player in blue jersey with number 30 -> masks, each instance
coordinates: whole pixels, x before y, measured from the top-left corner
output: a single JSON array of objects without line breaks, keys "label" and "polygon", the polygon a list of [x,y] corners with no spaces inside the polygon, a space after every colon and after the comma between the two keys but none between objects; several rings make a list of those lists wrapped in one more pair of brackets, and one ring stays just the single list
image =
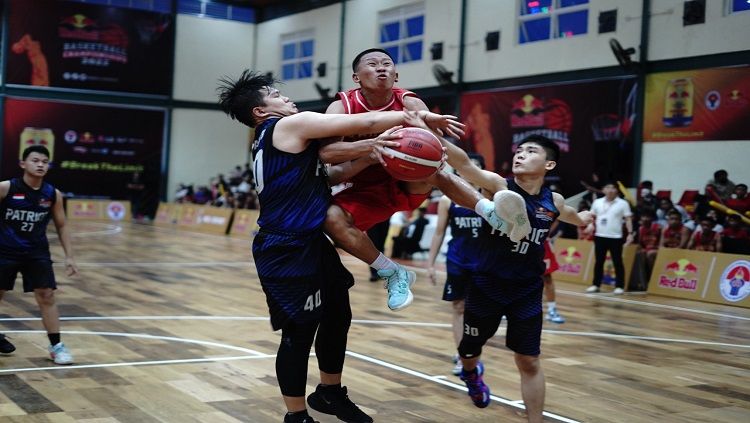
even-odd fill
[{"label": "player in blue jersey with number 30", "polygon": [[442,130],[463,126],[452,117],[426,112],[375,112],[351,115],[298,112],[295,104],[273,87],[274,79],[247,70],[236,80],[224,79],[219,90],[220,104],[228,116],[256,129],[252,148],[260,211],[258,222],[260,229],[253,241],[252,251],[261,285],[266,296],[273,329],[282,331],[276,363],[277,379],[288,411],[284,418],[284,423],[313,422],[306,409],[304,398],[309,354],[314,340],[322,384],[308,398],[309,407],[326,414],[333,414],[346,422],[373,422],[348,398],[346,387],[340,386],[351,314],[348,291],[353,284],[353,277],[342,264],[336,250],[323,232],[323,225],[331,200],[330,185],[345,180],[376,161],[378,157],[365,151],[362,157],[326,169],[319,160],[319,140],[329,137],[386,131],[372,141],[373,148],[398,146],[391,134],[397,125],[406,124],[417,126],[426,124],[432,128]]},{"label": "player in blue jersey with number 30", "polygon": [[[51,359],[57,364],[72,364],[74,359],[60,339],[60,329],[59,314],[54,295],[56,285],[46,232],[50,218],[54,222],[65,256],[65,267],[69,277],[79,273],[73,257],[69,231],[66,225],[61,193],[43,179],[49,168],[50,153],[45,146],[34,145],[23,150],[20,165],[24,172],[22,177],[0,182],[0,300],[6,292],[13,289],[18,272],[22,275],[24,292],[34,292],[35,298],[41,312],[42,320],[50,341],[49,351]],[[0,353],[12,353],[16,349],[4,336],[0,334]]]},{"label": "player in blue jersey with number 30", "polygon": [[559,147],[545,136],[533,135],[521,141],[514,154],[512,169],[514,177],[508,180],[508,189],[518,193],[525,199],[528,218],[533,231],[523,239],[514,243],[506,235],[495,232],[483,221],[474,249],[481,252],[475,259],[475,271],[470,274],[471,283],[467,284],[464,314],[464,332],[458,350],[463,366],[461,378],[467,385],[469,395],[477,407],[486,407],[490,401],[490,392],[482,377],[484,368],[479,360],[484,345],[496,332],[503,316],[508,319],[506,346],[515,352],[515,361],[521,377],[522,394],[529,422],[541,422],[545,393],[544,376],[539,359],[542,327],[542,302],[544,263],[544,242],[548,235],[550,227],[556,219],[579,226],[587,225],[593,218],[589,211],[577,213],[575,209],[565,204],[563,197],[544,186],[544,175],[555,167],[560,154]]}]

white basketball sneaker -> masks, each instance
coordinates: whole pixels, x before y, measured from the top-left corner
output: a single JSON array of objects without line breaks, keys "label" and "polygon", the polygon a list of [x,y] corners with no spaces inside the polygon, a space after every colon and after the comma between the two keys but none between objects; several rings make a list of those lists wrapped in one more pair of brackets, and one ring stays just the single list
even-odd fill
[{"label": "white basketball sneaker", "polygon": [[531,228],[526,209],[526,203],[521,195],[511,190],[505,190],[496,192],[493,198],[497,215],[508,224],[508,236],[512,241],[517,242],[523,239],[531,232]]}]

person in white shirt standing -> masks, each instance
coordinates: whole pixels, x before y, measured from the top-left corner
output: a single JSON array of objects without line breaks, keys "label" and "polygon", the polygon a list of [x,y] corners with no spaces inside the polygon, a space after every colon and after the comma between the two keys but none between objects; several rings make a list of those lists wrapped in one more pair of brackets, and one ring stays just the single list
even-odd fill
[{"label": "person in white shirt standing", "polygon": [[[594,277],[591,286],[586,289],[587,294],[599,292],[602,278],[605,259],[608,251],[611,255],[615,270],[616,280],[616,287],[612,293],[619,295],[624,293],[624,276],[625,272],[622,255],[623,245],[632,243],[634,237],[631,208],[628,202],[618,197],[618,190],[614,182],[609,182],[603,188],[605,197],[596,199],[592,204],[591,211],[595,216],[596,227],[594,240],[595,248],[595,259]],[[623,221],[628,230],[626,241],[623,241]]]}]

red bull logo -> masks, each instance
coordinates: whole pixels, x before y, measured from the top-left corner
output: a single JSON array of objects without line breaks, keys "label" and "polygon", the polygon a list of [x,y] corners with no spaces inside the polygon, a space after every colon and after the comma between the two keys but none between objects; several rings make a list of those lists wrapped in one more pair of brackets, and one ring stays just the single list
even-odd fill
[{"label": "red bull logo", "polygon": [[21,160],[23,151],[30,146],[38,145],[46,147],[50,153],[49,161],[53,161],[55,136],[51,128],[41,128],[25,127],[21,132],[20,137],[19,160]]},{"label": "red bull logo", "polygon": [[731,302],[738,302],[743,300],[750,295],[750,261],[746,260],[738,260],[727,266],[722,274],[719,285],[720,292],[723,298]]},{"label": "red bull logo", "polygon": [[569,246],[568,248],[563,250],[558,253],[558,255],[561,259],[560,267],[557,271],[575,275],[580,275],[583,268],[582,263],[583,255],[573,246]]},{"label": "red bull logo", "polygon": [[661,274],[659,278],[659,286],[661,287],[693,292],[697,291],[698,281],[697,277],[699,271],[698,267],[687,259],[682,258],[674,262],[667,263],[663,272],[671,274],[675,276]]},{"label": "red bull logo", "polygon": [[94,20],[82,14],[76,14],[62,18],[58,24],[58,35],[63,38],[77,39],[91,41],[97,41],[99,38],[99,32],[97,29],[97,22]]},{"label": "red bull logo", "polygon": [[531,93],[523,96],[520,100],[513,104],[511,112],[511,125],[513,128],[526,127],[543,127],[545,123],[545,113],[544,104],[542,100],[535,98]]},{"label": "red bull logo", "polygon": [[80,203],[76,203],[73,208],[73,216],[81,218],[85,217],[88,218],[94,218],[98,217],[98,210],[96,206],[92,203],[88,202],[82,202]]}]

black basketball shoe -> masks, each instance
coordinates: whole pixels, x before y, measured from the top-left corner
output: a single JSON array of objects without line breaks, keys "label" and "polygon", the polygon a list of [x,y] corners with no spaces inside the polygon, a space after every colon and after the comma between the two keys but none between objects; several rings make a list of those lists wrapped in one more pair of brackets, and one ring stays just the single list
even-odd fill
[{"label": "black basketball shoe", "polygon": [[338,419],[348,423],[372,423],[373,419],[357,407],[349,398],[347,394],[347,388],[339,386],[328,386],[318,385],[315,391],[307,397],[307,403],[313,409],[324,414],[335,415]]}]

